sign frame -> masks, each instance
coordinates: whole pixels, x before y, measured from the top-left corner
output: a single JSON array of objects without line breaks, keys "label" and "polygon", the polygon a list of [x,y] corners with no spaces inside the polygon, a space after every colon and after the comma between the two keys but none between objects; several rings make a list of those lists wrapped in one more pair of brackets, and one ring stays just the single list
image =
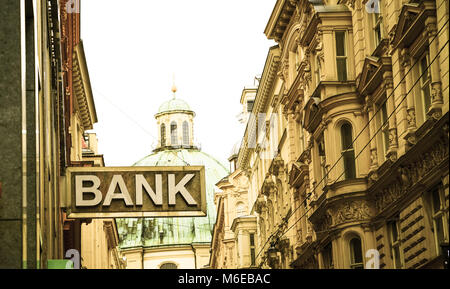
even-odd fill
[{"label": "sign frame", "polygon": [[[66,213],[68,219],[87,218],[97,219],[102,218],[134,218],[149,217],[153,218],[166,217],[203,217],[207,216],[206,191],[205,168],[204,166],[138,166],[134,167],[68,167],[66,170],[66,186],[65,190],[66,198]],[[74,186],[71,181],[74,174],[79,172],[87,173],[91,172],[93,173],[136,172],[187,172],[185,173],[194,172],[199,173],[200,179],[200,210],[184,211],[145,211],[140,212],[136,211],[130,212],[79,212],[75,207],[73,196],[75,195]]]}]

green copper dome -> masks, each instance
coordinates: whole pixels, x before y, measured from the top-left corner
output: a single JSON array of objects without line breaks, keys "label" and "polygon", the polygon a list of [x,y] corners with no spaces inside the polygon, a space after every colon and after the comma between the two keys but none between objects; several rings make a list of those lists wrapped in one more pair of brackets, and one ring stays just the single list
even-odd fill
[{"label": "green copper dome", "polygon": [[172,98],[171,100],[165,102],[159,107],[158,114],[164,113],[172,111],[191,111],[191,109],[190,107],[184,100],[176,98]]},{"label": "green copper dome", "polygon": [[216,209],[214,203],[215,184],[229,173],[227,169],[215,159],[209,155],[197,149],[168,149],[161,151],[155,152],[135,163],[134,166],[176,166],[201,165],[205,166],[206,197],[207,203],[207,217],[201,217],[158,218],[138,218],[116,219],[120,241],[119,245],[121,249],[137,247],[149,247],[172,246],[196,243],[210,243],[212,238],[212,232],[216,219]]}]

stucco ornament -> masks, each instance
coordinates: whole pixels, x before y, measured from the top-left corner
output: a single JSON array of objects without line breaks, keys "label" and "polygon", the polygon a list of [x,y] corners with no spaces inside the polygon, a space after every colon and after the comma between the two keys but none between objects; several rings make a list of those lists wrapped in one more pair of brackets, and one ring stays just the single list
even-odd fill
[{"label": "stucco ornament", "polygon": [[369,207],[365,201],[347,201],[337,210],[336,215],[336,223],[342,223],[352,221],[357,221],[367,219],[371,217]]}]

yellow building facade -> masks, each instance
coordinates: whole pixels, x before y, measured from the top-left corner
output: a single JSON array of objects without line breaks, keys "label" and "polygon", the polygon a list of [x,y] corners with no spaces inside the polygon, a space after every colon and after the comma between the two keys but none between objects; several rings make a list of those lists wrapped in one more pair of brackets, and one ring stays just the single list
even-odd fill
[{"label": "yellow building facade", "polygon": [[[252,110],[237,158],[237,169],[245,172],[248,178],[248,206],[257,223],[256,264],[262,268],[442,268],[449,237],[448,110],[449,106],[448,73],[448,1],[439,0],[425,1],[335,1],[277,0],[265,30],[266,36],[278,43],[269,50]],[[245,246],[252,247],[249,241]]]}]

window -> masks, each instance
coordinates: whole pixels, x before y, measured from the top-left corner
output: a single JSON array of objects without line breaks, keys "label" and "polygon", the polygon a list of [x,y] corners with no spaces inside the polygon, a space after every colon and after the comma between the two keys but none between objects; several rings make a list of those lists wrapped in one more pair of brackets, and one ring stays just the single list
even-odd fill
[{"label": "window", "polygon": [[386,104],[387,103],[386,101],[382,104],[381,109],[381,117],[382,137],[384,152],[384,157],[387,152],[389,148],[389,124],[387,111]]},{"label": "window", "polygon": [[345,46],[345,32],[343,31],[337,31],[335,32],[336,44],[336,53],[337,69],[337,73],[338,81],[347,81],[347,59]]},{"label": "window", "polygon": [[247,103],[247,112],[252,112],[254,103],[254,100],[248,100]]},{"label": "window", "polygon": [[355,237],[350,240],[349,246],[350,244],[350,268],[353,269],[364,269],[362,253],[361,239],[359,237]]},{"label": "window", "polygon": [[171,145],[177,145],[177,124],[174,122],[172,122],[171,125]]},{"label": "window", "polygon": [[428,51],[426,51],[419,61],[419,65],[420,81],[421,99],[423,110],[423,120],[427,119],[426,118],[426,115],[431,105],[431,84],[430,86],[431,81],[430,72],[428,68],[429,64],[429,56]]},{"label": "window", "polygon": [[165,124],[162,124],[160,128],[161,132],[160,131],[161,135],[161,146],[165,146],[166,144],[166,137]]},{"label": "window", "polygon": [[168,262],[170,263],[165,263],[160,266],[160,269],[176,269],[178,268],[176,264],[174,263],[172,263]]},{"label": "window", "polygon": [[330,241],[323,249],[322,253],[324,268],[327,269],[333,269],[334,267],[332,251],[332,244]]},{"label": "window", "polygon": [[353,145],[352,134],[352,125],[347,122],[341,126],[341,139],[342,151],[341,153],[343,158],[344,168],[344,173],[345,179],[351,179],[356,177],[355,158]]},{"label": "window", "polygon": [[441,244],[448,241],[448,209],[445,208],[445,200],[443,187],[439,186],[430,192],[432,217],[434,238],[435,238],[435,242],[438,255],[442,254]]},{"label": "window", "polygon": [[256,261],[255,250],[255,235],[254,233],[250,233],[250,248],[251,264],[252,266],[255,265]]},{"label": "window", "polygon": [[183,123],[183,145],[189,145],[189,130],[188,123],[189,122],[185,121]]},{"label": "window", "polygon": [[379,45],[381,41],[383,36],[382,25],[381,6],[381,0],[378,3],[379,11],[370,13],[370,15],[372,15],[372,24],[374,43],[374,49]]},{"label": "window", "polygon": [[403,257],[401,247],[401,240],[399,234],[399,224],[397,220],[388,223],[388,227],[390,239],[391,252],[391,256],[393,260],[394,264],[394,268],[397,269],[403,268]]}]

